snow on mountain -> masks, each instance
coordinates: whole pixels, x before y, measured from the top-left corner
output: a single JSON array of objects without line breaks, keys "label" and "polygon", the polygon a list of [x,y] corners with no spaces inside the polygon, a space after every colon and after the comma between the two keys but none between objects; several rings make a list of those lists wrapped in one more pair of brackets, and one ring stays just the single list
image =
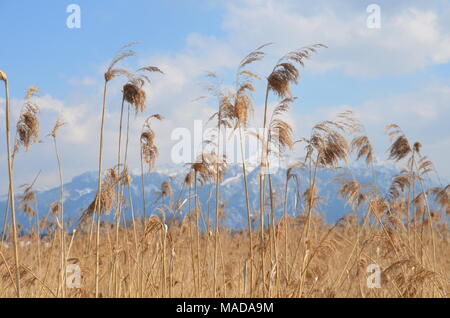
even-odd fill
[{"label": "snow on mountain", "polygon": [[[324,199],[320,211],[328,222],[335,221],[350,210],[337,196],[338,184],[331,182],[335,177],[347,172],[349,177],[353,177],[362,182],[369,182],[373,180],[371,170],[362,165],[355,165],[348,169],[342,169],[335,171],[324,169],[319,170],[317,176],[317,184],[320,190],[320,194]],[[246,227],[247,221],[247,215],[242,167],[238,164],[229,166],[220,188],[220,198],[225,204],[225,213],[224,226],[237,229]],[[86,172],[74,178],[64,185],[65,197],[64,209],[65,208],[66,221],[71,220],[72,224],[77,222],[82,212],[93,200],[97,186],[97,172]],[[186,166],[164,165],[145,175],[144,179],[148,215],[161,205],[160,201],[155,202],[157,198],[157,192],[164,181],[169,181],[173,189],[173,200],[177,199],[187,170]],[[207,184],[202,187],[198,185],[201,208],[205,221],[209,216],[212,223],[215,212],[215,188],[213,184]],[[255,168],[247,172],[252,215],[258,215],[259,203],[259,168]],[[284,195],[284,189],[286,169],[281,167],[277,173],[272,175],[272,181],[277,203],[276,216],[280,217],[283,212],[282,200]],[[51,203],[59,200],[60,190],[58,187],[49,190],[37,192],[39,215],[43,216],[47,214]],[[376,165],[375,170],[377,183],[381,190],[386,190],[390,185],[392,176],[396,173],[395,167],[380,165]],[[132,174],[132,184],[131,191],[134,210],[137,215],[142,215],[143,208],[140,184],[140,174]],[[288,210],[292,215],[301,211],[294,211],[294,186],[291,182],[288,198]],[[300,193],[303,193],[308,185],[308,171],[299,171]],[[25,215],[18,209],[18,221],[22,224],[29,224]],[[0,199],[0,210],[5,211],[6,197]],[[188,196],[188,190],[184,190],[184,197]],[[0,218],[0,226],[3,226],[3,218]],[[208,205],[211,190],[212,196]],[[126,209],[127,217],[130,209]],[[188,205],[185,205],[185,213]]]}]

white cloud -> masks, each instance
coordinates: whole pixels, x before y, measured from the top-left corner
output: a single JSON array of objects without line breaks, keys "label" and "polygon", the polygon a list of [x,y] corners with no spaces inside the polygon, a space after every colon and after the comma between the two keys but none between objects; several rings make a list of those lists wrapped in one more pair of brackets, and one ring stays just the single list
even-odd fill
[{"label": "white cloud", "polygon": [[420,2],[413,1],[397,6],[390,1],[380,1],[382,25],[381,29],[369,29],[366,25],[367,16],[366,9],[360,2],[350,1],[344,6],[341,2],[332,4],[328,1],[324,6],[324,1],[314,2],[249,0],[244,2],[233,2],[226,6],[228,10],[224,22],[224,28],[230,33],[230,42],[242,46],[255,45],[271,41],[276,42],[281,54],[295,45],[300,46],[320,42],[328,45],[331,49],[323,52],[308,63],[309,67],[321,71],[332,69],[341,69],[350,75],[362,78],[396,74],[402,74],[422,69],[431,65],[450,62],[450,29],[446,24],[445,15],[439,13],[431,4],[427,7],[419,6]]},{"label": "white cloud", "polygon": [[[129,163],[131,168],[139,166],[139,137],[145,117],[160,112],[166,119],[162,122],[153,121],[153,127],[156,132],[156,142],[160,149],[160,163],[168,162],[170,158],[170,150],[176,141],[169,141],[172,130],[178,127],[192,128],[194,120],[208,120],[214,109],[204,101],[192,101],[198,97],[205,94],[205,90],[199,84],[205,71],[227,69],[236,64],[237,57],[230,47],[213,37],[204,37],[198,34],[192,34],[187,40],[186,49],[172,55],[154,56],[138,59],[138,65],[130,65],[131,70],[146,65],[156,65],[164,71],[165,75],[151,74],[152,84],[146,87],[147,97],[147,109],[144,115],[135,115],[133,110],[130,119]],[[98,153],[102,90],[102,84],[96,80],[88,81],[93,84],[97,95],[92,96],[90,91],[85,91],[76,86],[75,93],[64,100],[59,100],[47,93],[36,100],[41,110],[39,117],[42,143],[33,145],[27,153],[21,152],[17,155],[15,175],[17,184],[29,183],[32,176],[42,169],[37,187],[55,187],[59,181],[56,172],[55,154],[50,138],[46,137],[59,117],[66,123],[59,131],[58,138],[65,180],[69,180],[80,173],[90,170],[96,170],[98,166]],[[107,107],[104,140],[104,169],[117,165],[117,149],[121,99],[121,88],[124,83],[124,79],[115,79],[108,87]],[[17,119],[23,100],[12,99],[13,110],[12,123]],[[69,84],[77,86],[83,85],[84,80],[69,79]],[[1,192],[6,191],[6,185],[2,185]],[[0,178],[5,171],[0,169]],[[125,137],[121,140],[124,144]]]},{"label": "white cloud", "polygon": [[316,123],[325,119],[331,119],[338,113],[344,110],[351,109],[364,126],[370,139],[373,143],[377,157],[381,160],[387,159],[386,151],[389,146],[389,140],[384,130],[385,125],[394,123],[400,126],[407,136],[411,143],[418,141],[423,145],[422,152],[433,161],[439,173],[447,178],[450,178],[450,169],[446,159],[450,154],[450,132],[447,121],[450,116],[450,83],[442,84],[434,83],[433,87],[427,87],[415,92],[401,94],[385,98],[381,97],[374,100],[367,101],[359,105],[345,105],[325,107],[311,112],[303,112],[296,116],[296,136],[307,136],[312,126]]},{"label": "white cloud", "polygon": [[[155,122],[156,139],[161,155],[159,163],[167,162],[174,142],[169,140],[171,131],[178,127],[191,128],[195,119],[207,119],[214,110],[214,103],[191,102],[205,93],[198,84],[204,71],[218,71],[225,74],[232,73],[243,55],[263,43],[275,40],[276,46],[270,47],[271,56],[266,61],[254,66],[265,75],[270,67],[273,59],[298,46],[320,42],[331,46],[308,62],[308,68],[320,72],[332,69],[340,69],[353,76],[362,78],[407,73],[437,64],[448,63],[450,59],[450,19],[445,20],[450,14],[437,10],[418,1],[378,1],[382,10],[382,27],[379,31],[366,28],[366,7],[359,1],[333,2],[320,0],[312,2],[248,0],[224,4],[223,28],[226,33],[225,38],[195,33],[188,35],[185,48],[176,53],[139,57],[137,66],[156,65],[164,71],[164,75],[152,74],[153,82],[147,90],[148,104],[146,115],[159,113],[167,118],[163,123]],[[52,97],[51,93],[40,98],[42,138],[46,143],[34,145],[28,153],[18,155],[16,165],[17,184],[29,182],[39,169],[43,170],[40,185],[49,186],[58,184],[54,154],[50,140],[44,137],[51,129],[59,115],[68,123],[62,128],[58,137],[66,180],[82,172],[97,169],[102,87],[102,78],[100,72],[68,80],[74,87],[74,93],[63,101]],[[443,159],[450,155],[450,134],[446,124],[449,114],[450,86],[446,83],[428,87],[420,91],[365,102],[361,105],[338,106],[309,111],[300,111],[299,115],[290,115],[297,136],[306,136],[313,124],[349,107],[355,109],[382,157],[388,142],[383,130],[384,125],[394,122],[402,126],[412,140],[422,139],[426,151],[445,175],[450,176],[450,171]],[[105,130],[104,168],[116,165],[117,140],[122,80],[114,80],[109,87],[107,119]],[[139,167],[139,135],[145,116],[132,114],[131,118],[130,167]],[[261,104],[256,110],[256,121],[261,122]],[[16,113],[22,101],[14,100]],[[5,169],[0,169],[0,178],[4,178]],[[0,192],[4,192],[6,188],[3,182]],[[2,150],[1,163],[5,160]],[[4,107],[0,107],[0,119]]]}]

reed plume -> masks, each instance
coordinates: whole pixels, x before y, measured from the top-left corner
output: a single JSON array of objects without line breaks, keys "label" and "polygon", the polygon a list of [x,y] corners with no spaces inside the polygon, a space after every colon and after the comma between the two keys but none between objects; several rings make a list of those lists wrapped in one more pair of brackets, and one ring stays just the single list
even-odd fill
[{"label": "reed plume", "polygon": [[61,246],[60,253],[60,259],[61,287],[62,297],[65,297],[66,293],[65,283],[66,281],[66,254],[65,231],[65,226],[64,203],[64,181],[62,169],[61,164],[61,160],[58,148],[57,141],[57,137],[59,129],[65,124],[61,118],[58,118],[52,130],[48,135],[52,137],[58,169],[59,174],[60,190],[60,198],[59,202],[55,207],[59,213],[60,223],[60,242]]},{"label": "reed plume", "polygon": [[250,95],[254,90],[253,81],[260,78],[257,74],[247,69],[248,66],[255,62],[262,60],[266,53],[262,50],[272,43],[267,43],[257,48],[244,57],[239,64],[236,74],[236,92],[234,98],[234,106],[233,110],[230,114],[230,119],[235,121],[234,130],[239,129],[240,146],[244,184],[249,238],[250,272],[250,298],[253,294],[253,269],[254,265],[253,242],[251,219],[251,211],[249,197],[247,174],[244,149],[244,133],[251,115],[253,114],[253,103]]},{"label": "reed plume", "polygon": [[[433,165],[426,157],[422,155],[421,150],[422,146],[420,142],[416,142],[411,145],[406,135],[398,125],[394,124],[391,124],[384,127],[392,143],[389,149],[389,159],[398,162],[406,158],[407,158],[407,167],[406,174],[407,178],[403,177],[397,181],[397,189],[403,190],[402,187],[406,185],[409,189],[413,188],[413,199],[415,196],[415,183],[417,179],[420,186],[424,201],[425,210],[429,221],[428,223],[432,241],[433,249],[433,270],[436,271],[436,247],[432,213],[429,204],[428,195],[424,185],[423,177],[431,171],[433,170]],[[410,200],[408,193],[407,199],[408,229],[409,227],[409,222],[410,214],[409,210]],[[423,230],[425,213],[423,219],[421,233],[421,239],[423,239]],[[423,253],[422,255],[422,264],[423,262]],[[416,200],[412,200],[413,204]],[[412,220],[416,220],[415,216]]]},{"label": "reed plume", "polygon": [[371,144],[367,136],[363,135],[365,136],[359,136],[354,138],[351,143],[352,151],[355,151],[357,155],[357,160],[364,158],[365,161],[367,165],[368,165],[372,164],[374,159],[373,154],[373,149]]},{"label": "reed plume", "polygon": [[39,140],[39,121],[37,115],[39,112],[39,106],[35,103],[31,101],[31,98],[36,96],[36,93],[39,89],[33,86],[27,89],[25,97],[25,102],[22,108],[19,119],[16,125],[17,137],[17,141],[16,141],[19,145],[24,147],[25,151],[27,151],[31,145]]},{"label": "reed plume", "polygon": [[327,46],[320,44],[314,44],[314,45],[303,47],[297,50],[292,51],[283,56],[277,63],[268,78],[268,88],[282,98],[291,95],[291,91],[290,84],[297,84],[301,75],[296,65],[304,66],[304,61],[310,58],[313,53],[316,53],[318,48],[326,48]]},{"label": "reed plume", "polygon": [[[335,169],[341,161],[347,163],[349,154],[351,150],[350,144],[347,141],[344,134],[353,132],[359,129],[359,125],[355,122],[352,112],[345,111],[336,115],[336,119],[332,121],[330,120],[323,121],[315,125],[312,129],[310,139],[300,139],[306,143],[306,160],[309,161],[309,187],[304,194],[308,209],[307,214],[306,225],[303,230],[302,238],[305,245],[305,251],[303,259],[302,272],[308,262],[308,257],[309,249],[306,247],[309,240],[309,234],[311,223],[311,216],[313,210],[320,198],[317,194],[316,176],[318,168],[330,167]],[[301,296],[304,280],[304,275],[300,281],[298,293]]]},{"label": "reed plume", "polygon": [[[94,199],[84,211],[83,211],[79,221],[80,224],[87,220],[90,217],[94,215],[94,213],[100,212],[101,215],[108,215],[112,209],[115,195],[115,187],[118,182],[122,181],[121,176],[118,176],[114,168],[108,168],[102,180],[103,187],[102,188],[102,192],[97,192]],[[101,210],[97,211],[96,208],[97,204],[96,201],[100,201]]]},{"label": "reed plume", "polygon": [[385,127],[388,135],[392,141],[392,144],[389,149],[389,158],[395,161],[399,161],[403,159],[412,152],[412,149],[407,138],[398,125],[392,124]]},{"label": "reed plume", "polygon": [[[36,103],[37,89],[33,86],[27,91],[17,124],[13,148],[9,144],[10,101],[6,74],[0,70],[0,80],[6,84],[6,132],[9,178],[7,211],[11,208],[13,251],[8,237],[0,246],[0,296],[59,297],[281,297],[445,297],[449,294],[448,227],[450,186],[442,183],[432,161],[423,153],[426,147],[419,142],[411,142],[398,125],[386,126],[391,140],[386,157],[401,167],[386,186],[378,186],[374,169],[375,149],[351,111],[342,112],[331,120],[324,120],[313,126],[309,136],[299,140],[305,144],[306,156],[287,168],[281,184],[272,175],[276,157],[281,158],[294,147],[294,131],[285,117],[296,99],[291,89],[300,79],[299,67],[323,44],[291,52],[281,58],[267,78],[264,117],[264,134],[255,134],[262,146],[259,171],[259,212],[253,215],[249,197],[255,182],[248,180],[243,137],[253,134],[249,128],[254,110],[253,97],[259,76],[249,69],[265,57],[266,44],[249,53],[237,66],[235,86],[226,89],[213,72],[208,75],[212,82],[207,91],[215,98],[217,110],[210,119],[214,128],[212,136],[202,141],[204,147],[189,167],[177,190],[174,177],[163,179],[157,189],[150,194],[144,183],[145,173],[154,171],[159,153],[153,119],[163,120],[158,114],[147,117],[139,134],[141,182],[143,206],[142,231],[137,231],[133,204],[134,192],[127,162],[131,112],[142,113],[147,109],[149,74],[162,73],[159,68],[151,66],[132,71],[116,67],[118,62],[135,54],[129,50],[133,43],[122,48],[105,73],[99,156],[99,180],[95,195],[82,212],[78,226],[90,222],[90,232],[78,231],[65,233],[73,225],[70,215],[64,215],[67,204],[57,138],[63,123],[59,118],[48,136],[52,137],[59,172],[60,198],[51,204],[46,215],[39,220],[38,195],[33,183],[20,186],[21,195],[14,200],[13,170],[14,156],[21,150],[28,151],[39,139],[39,107]],[[221,188],[242,191],[236,186],[238,176],[224,180],[228,168],[227,157],[221,152],[225,147],[222,128],[231,128],[232,136],[239,132],[248,230],[227,228],[224,223],[227,216],[236,223],[241,214],[232,215],[233,207],[222,197]],[[103,129],[106,122],[106,105],[108,82],[119,76],[124,76],[118,146],[117,165],[102,172]],[[341,199],[349,213],[331,225],[322,209],[327,202],[335,203],[335,199]],[[78,264],[82,272],[82,288],[66,288],[66,264]],[[383,288],[368,288],[367,269],[369,264],[379,264]],[[372,168],[373,180],[366,180],[366,171],[356,175],[349,164],[351,159],[361,160],[366,168]],[[336,196],[327,201],[318,186],[336,182]],[[122,129],[125,105],[128,109],[125,155],[122,163]],[[29,227],[16,223],[15,201],[28,219]],[[210,221],[210,203],[215,191],[215,225],[213,231]],[[90,245],[94,231],[96,235],[96,251],[91,254]],[[253,245],[256,227],[260,229],[260,244]],[[278,99],[268,110],[270,93]],[[131,210],[132,225],[122,207]],[[107,216],[113,212],[115,220],[111,223]],[[150,208],[150,195],[157,196]],[[202,197],[208,191],[210,196],[202,203]],[[125,199],[124,190],[127,186],[129,198]],[[338,175],[329,181],[330,173]],[[206,225],[202,235],[201,224]]]},{"label": "reed plume", "polygon": [[160,189],[160,190],[155,192],[156,196],[157,194],[159,198],[158,199],[162,200],[162,204],[164,205],[164,199],[168,197],[170,199],[172,198],[173,194],[173,190],[171,184],[167,181],[165,181],[161,184]]},{"label": "reed plume", "polygon": [[216,157],[214,161],[215,169],[215,226],[214,235],[215,239],[214,248],[214,264],[213,262],[214,279],[213,284],[214,296],[217,296],[217,258],[219,239],[219,215],[220,209],[219,205],[220,197],[220,183],[223,175],[226,169],[226,161],[222,155],[221,132],[222,127],[233,128],[232,121],[235,112],[231,94],[223,92],[220,83],[216,74],[208,71],[207,76],[212,82],[205,88],[213,97],[217,98],[218,104],[218,110],[210,118],[208,122],[216,119],[215,127],[216,135],[216,141],[210,140],[206,141],[206,143],[216,148],[215,155]]},{"label": "reed plume", "polygon": [[144,175],[144,162],[147,166],[147,170],[151,171],[154,167],[159,154],[158,149],[154,142],[155,137],[155,133],[151,126],[151,120],[156,119],[160,121],[164,119],[160,114],[155,114],[148,117],[144,122],[140,137],[140,150],[141,172],[141,182],[143,201],[143,210],[144,226],[145,224],[147,213],[145,196]]},{"label": "reed plume", "polygon": [[288,200],[288,187],[290,179],[295,179],[297,186],[299,182],[299,176],[295,172],[295,170],[300,170],[305,168],[304,162],[298,161],[290,165],[286,171],[285,180],[284,194],[283,207],[283,218],[280,224],[284,225],[284,256],[285,264],[284,269],[287,280],[289,273],[288,265],[289,267],[288,250],[288,234],[289,236],[288,228],[289,224],[287,208]]},{"label": "reed plume", "polygon": [[[310,58],[311,54],[315,52],[319,48],[325,48],[326,46],[322,44],[316,44],[311,46],[305,47],[289,52],[280,58],[275,65],[267,78],[266,92],[265,96],[263,125],[264,133],[262,137],[262,142],[263,146],[261,150],[260,175],[259,177],[260,191],[260,242],[262,246],[264,243],[264,181],[265,170],[268,164],[266,160],[267,155],[265,147],[266,141],[266,135],[268,107],[269,92],[273,92],[277,95],[282,98],[286,97],[291,94],[290,84],[297,84],[300,77],[300,73],[296,65],[304,66],[304,60]],[[264,249],[261,249],[261,260],[262,266],[261,277],[264,294],[265,296],[265,288]]]},{"label": "reed plume", "polygon": [[[128,49],[137,42],[133,42],[122,47],[110,63],[104,75],[103,105],[102,106],[100,136],[99,149],[98,188],[97,193],[102,194],[102,180],[103,148],[103,139],[106,108],[107,86],[110,81],[116,77],[123,75],[128,76],[131,74],[128,70],[120,68],[116,68],[116,65],[121,61],[128,57],[135,55],[135,51]],[[101,211],[106,210],[100,205],[108,201],[102,202],[100,195],[97,194],[93,209],[93,214],[97,213],[97,225],[96,248],[96,264],[95,295],[96,299],[99,295],[99,283],[100,273],[99,265],[100,233],[100,227]]]},{"label": "reed plume", "polygon": [[[294,98],[289,98],[289,97],[282,100],[275,108],[272,113],[268,126],[266,150],[264,152],[267,157],[264,161],[268,164],[265,168],[270,169],[270,164],[269,155],[274,155],[281,159],[286,150],[291,150],[294,144],[292,135],[294,134],[292,128],[282,117],[289,109],[289,104],[294,101]],[[279,272],[278,251],[278,247],[275,229],[275,218],[276,204],[274,194],[272,178],[270,170],[268,174],[271,216],[271,240],[274,252],[276,271],[276,282],[279,287]]]},{"label": "reed plume", "polygon": [[445,185],[447,186],[435,187],[431,188],[429,191],[435,198],[435,203],[438,204],[442,212],[443,212],[448,216],[450,216],[450,185]]},{"label": "reed plume", "polygon": [[150,66],[146,66],[148,67],[143,67],[137,70],[136,73],[128,75],[129,81],[125,84],[123,88],[123,92],[124,100],[133,105],[136,113],[143,113],[146,108],[147,95],[144,90],[145,83],[151,84],[150,78],[143,72],[156,72],[164,74],[158,67]]},{"label": "reed plume", "polygon": [[[38,88],[34,86],[30,86],[27,90],[24,97],[24,103],[20,112],[19,118],[16,124],[16,135],[13,148],[11,161],[12,171],[14,168],[14,160],[21,147],[23,147],[25,152],[27,152],[32,144],[39,141],[39,121],[37,115],[39,112],[39,106],[33,101],[33,97],[37,97]],[[4,227],[2,241],[4,240],[4,235],[6,227],[6,224],[9,213],[9,196],[7,202],[4,223]]]},{"label": "reed plume", "polygon": [[[151,66],[138,69],[135,73],[128,72],[127,76],[129,81],[123,86],[122,93],[122,100],[120,116],[119,129],[118,151],[117,160],[117,173],[121,174],[120,168],[121,166],[121,153],[122,131],[124,107],[125,102],[133,106],[136,114],[143,113],[146,108],[147,95],[146,94],[144,88],[145,83],[150,84],[151,81],[145,72],[162,72],[159,68]],[[122,186],[119,182],[117,192],[115,217],[116,223],[116,250],[119,251],[119,233],[120,221],[122,205],[121,204]],[[128,121],[127,130],[127,145],[128,143],[128,137],[129,123]],[[116,278],[116,292],[118,292],[117,277]],[[128,107],[128,120],[129,116],[130,107]]]},{"label": "reed plume", "polygon": [[[22,209],[23,213],[26,214],[30,221],[30,236],[33,236],[33,231],[36,231],[35,236],[37,240],[37,249],[38,269],[39,273],[41,269],[41,254],[40,243],[41,237],[40,235],[41,231],[39,219],[39,213],[37,201],[37,197],[36,193],[33,188],[41,172],[40,170],[31,184],[23,184],[18,188],[23,188],[23,195],[17,197],[19,204],[19,208]],[[34,230],[31,221],[34,217],[35,223],[35,228]]]}]

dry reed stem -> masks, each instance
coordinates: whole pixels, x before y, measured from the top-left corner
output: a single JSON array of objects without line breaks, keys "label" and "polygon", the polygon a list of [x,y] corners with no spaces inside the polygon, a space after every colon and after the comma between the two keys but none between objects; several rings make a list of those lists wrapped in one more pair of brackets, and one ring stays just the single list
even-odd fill
[{"label": "dry reed stem", "polygon": [[8,83],[8,79],[4,71],[0,70],[0,80],[4,81],[5,89],[6,109],[5,113],[6,125],[6,138],[7,156],[9,183],[9,200],[11,207],[12,220],[13,234],[14,247],[15,255],[16,277],[16,288],[17,292],[16,294],[19,299],[21,297],[20,280],[19,258],[17,230],[16,217],[14,194],[14,188],[12,172],[12,163],[10,143],[10,105]]}]

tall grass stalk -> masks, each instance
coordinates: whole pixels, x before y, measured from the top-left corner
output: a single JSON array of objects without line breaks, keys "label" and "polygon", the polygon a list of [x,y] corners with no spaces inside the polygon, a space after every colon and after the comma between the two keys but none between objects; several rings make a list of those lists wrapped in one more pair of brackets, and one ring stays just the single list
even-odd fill
[{"label": "tall grass stalk", "polygon": [[64,201],[64,187],[63,174],[61,164],[61,160],[57,144],[57,132],[59,128],[63,125],[63,122],[58,119],[52,131],[49,135],[52,137],[53,143],[57,164],[59,176],[60,188],[60,200],[59,204],[60,220],[60,261],[61,267],[60,271],[62,286],[61,284],[62,297],[66,297],[65,281],[66,283],[66,261],[65,240]]},{"label": "tall grass stalk", "polygon": [[100,264],[100,234],[101,212],[101,204],[102,182],[102,176],[103,154],[103,139],[105,119],[106,106],[107,90],[107,85],[108,81],[105,79],[103,94],[103,100],[101,120],[99,151],[98,176],[98,187],[96,200],[95,205],[95,211],[97,219],[96,246],[96,256],[95,279],[95,297],[98,298],[99,296]]},{"label": "tall grass stalk", "polygon": [[216,161],[216,176],[215,180],[216,184],[215,193],[216,200],[215,203],[215,219],[214,242],[214,260],[213,267],[214,275],[213,286],[214,294],[213,292],[214,297],[217,297],[217,260],[219,233],[219,217],[220,185],[220,161],[221,145],[220,141],[221,137],[221,124],[222,116],[221,107],[219,106],[218,116],[217,131],[217,154]]},{"label": "tall grass stalk", "polygon": [[245,195],[247,214],[248,231],[249,239],[250,266],[249,293],[250,297],[254,296],[253,295],[253,268],[254,264],[253,247],[252,223],[251,220],[251,211],[249,197],[248,187],[247,172],[245,160],[243,135],[242,128],[243,127],[239,127],[239,132],[240,144],[242,163],[243,177],[244,181]]},{"label": "tall grass stalk", "polygon": [[11,209],[12,226],[13,232],[14,251],[16,279],[16,294],[19,299],[21,297],[20,274],[20,267],[18,245],[18,237],[16,219],[14,187],[12,171],[12,163],[10,143],[10,104],[8,84],[8,79],[4,71],[0,70],[0,78],[4,83],[5,89],[6,109],[5,113],[6,127],[6,135],[7,157],[8,168],[9,186],[9,198]]}]

